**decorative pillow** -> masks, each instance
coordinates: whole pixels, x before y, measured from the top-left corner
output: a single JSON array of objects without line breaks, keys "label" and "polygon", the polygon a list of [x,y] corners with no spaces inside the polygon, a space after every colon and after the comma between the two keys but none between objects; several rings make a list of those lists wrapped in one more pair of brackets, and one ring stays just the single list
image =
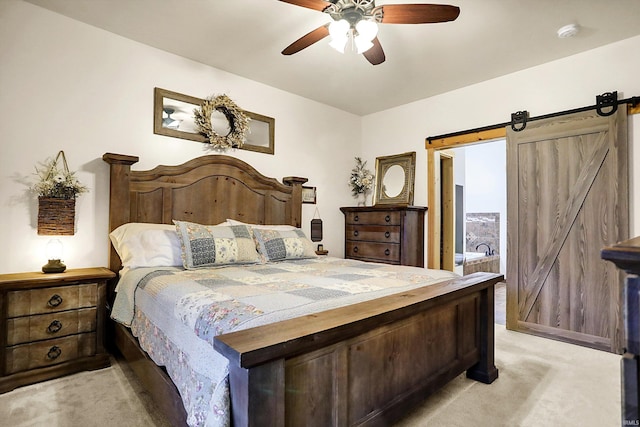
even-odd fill
[{"label": "decorative pillow", "polygon": [[138,223],[128,223],[120,226],[109,234],[110,239],[121,260],[124,268],[178,266],[182,265],[180,241],[176,232],[175,226],[168,224]]},{"label": "decorative pillow", "polygon": [[188,222],[173,220],[180,240],[182,249],[182,261],[185,268],[190,269],[204,268],[232,264],[255,263],[259,261],[254,242],[252,238],[250,229],[245,225],[225,226],[209,226]]},{"label": "decorative pillow", "polygon": [[255,224],[245,223],[235,220],[231,219],[227,219],[227,222],[231,225],[246,225],[254,229],[268,229],[285,231],[296,230],[297,228],[292,225],[267,225]]},{"label": "decorative pillow", "polygon": [[301,229],[287,230],[261,229],[253,229],[254,237],[258,245],[258,249],[267,261],[277,261],[293,259],[312,258],[316,257],[315,251],[313,245]]}]

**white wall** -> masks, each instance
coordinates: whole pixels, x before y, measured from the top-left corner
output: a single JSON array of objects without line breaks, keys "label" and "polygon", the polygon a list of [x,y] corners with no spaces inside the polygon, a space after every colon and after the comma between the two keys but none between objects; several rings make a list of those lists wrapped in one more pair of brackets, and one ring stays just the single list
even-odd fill
[{"label": "white wall", "polygon": [[[100,159],[106,151],[141,156],[135,169],[146,169],[159,164],[178,164],[207,153],[203,144],[153,134],[153,100],[154,86],[202,98],[215,94],[226,93],[241,107],[276,119],[275,156],[241,150],[226,153],[246,161],[266,175],[278,178],[291,175],[310,178],[307,185],[317,186],[318,207],[324,222],[324,245],[331,255],[343,256],[344,218],[338,207],[353,204],[347,184],[354,157],[360,152],[361,130],[359,117],[144,45],[17,0],[1,0],[0,5],[0,217],[0,233],[5,250],[0,259],[0,273],[38,270],[45,263],[44,248],[50,237],[36,235],[37,199],[26,191],[36,164],[64,149],[71,167],[91,190],[77,199],[77,235],[61,238],[65,246],[65,261],[69,268],[107,265],[108,234],[108,165]],[[307,233],[316,205],[303,205],[303,226]]]},{"label": "white wall", "polygon": [[[427,201],[425,138],[442,134],[510,121],[511,112],[526,110],[534,116],[595,104],[596,95],[616,90],[622,98],[640,95],[640,82],[637,71],[640,67],[640,36],[580,54],[433,97],[363,117],[363,159],[372,160],[377,156],[410,151],[417,151],[415,204],[425,206]],[[631,236],[640,235],[640,183],[640,142],[640,114],[630,117],[629,136],[631,148],[630,160],[631,168],[630,184],[631,198]]]}]

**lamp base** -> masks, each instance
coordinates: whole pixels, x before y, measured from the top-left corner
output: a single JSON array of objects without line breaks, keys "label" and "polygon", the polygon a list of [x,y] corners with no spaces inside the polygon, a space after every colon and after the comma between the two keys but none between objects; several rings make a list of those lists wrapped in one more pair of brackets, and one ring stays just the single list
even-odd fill
[{"label": "lamp base", "polygon": [[48,260],[48,263],[43,266],[42,269],[43,272],[48,274],[49,273],[61,273],[65,271],[66,269],[66,265],[61,262],[62,261],[58,259],[56,260]]}]

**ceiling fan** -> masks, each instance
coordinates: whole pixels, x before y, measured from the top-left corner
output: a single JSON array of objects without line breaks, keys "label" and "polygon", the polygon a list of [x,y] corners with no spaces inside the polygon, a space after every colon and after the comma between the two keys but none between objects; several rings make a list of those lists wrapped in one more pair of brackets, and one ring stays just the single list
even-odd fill
[{"label": "ceiling fan", "polygon": [[290,55],[298,52],[321,40],[330,35],[332,39],[330,45],[339,51],[343,52],[351,34],[358,53],[362,53],[365,58],[373,65],[378,65],[385,61],[385,54],[377,37],[377,23],[388,24],[416,24],[446,22],[455,20],[459,16],[460,10],[457,6],[433,4],[393,4],[376,6],[374,0],[279,0],[284,2],[319,11],[329,14],[333,21],[318,28],[301,37],[283,50],[282,55]]}]

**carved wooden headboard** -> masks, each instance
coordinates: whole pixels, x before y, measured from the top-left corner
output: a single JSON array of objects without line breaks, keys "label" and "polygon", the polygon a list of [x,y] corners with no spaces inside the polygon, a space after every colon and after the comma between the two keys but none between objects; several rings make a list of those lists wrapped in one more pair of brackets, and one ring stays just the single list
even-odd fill
[{"label": "carved wooden headboard", "polygon": [[[178,166],[159,166],[147,171],[133,171],[130,167],[140,159],[135,156],[107,153],[102,158],[110,167],[109,232],[127,222],[163,223],[171,224],[173,219],[206,224],[218,224],[229,218],[249,223],[262,224],[289,224],[300,227],[302,211],[302,186],[308,179],[297,177],[285,177],[282,184],[275,179],[266,177],[244,161],[224,155],[209,155],[196,158]],[[110,269],[116,273],[121,267],[121,261],[112,246],[109,261]]]}]

